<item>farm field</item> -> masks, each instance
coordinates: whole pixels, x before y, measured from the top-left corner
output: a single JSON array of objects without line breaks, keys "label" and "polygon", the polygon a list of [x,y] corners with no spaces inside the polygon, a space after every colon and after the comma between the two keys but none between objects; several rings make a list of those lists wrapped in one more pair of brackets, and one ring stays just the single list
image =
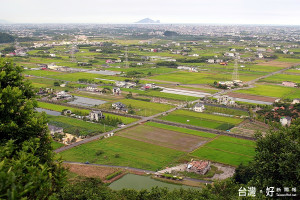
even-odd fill
[{"label": "farm field", "polygon": [[281,98],[285,98],[293,93],[298,92],[296,93],[300,92],[300,89],[296,88],[280,86],[276,85],[269,85],[263,84],[265,85],[255,85],[255,87],[253,88],[248,89],[244,90],[238,90],[234,92],[236,93],[240,93],[254,95],[266,96],[273,97]]},{"label": "farm field", "polygon": [[219,90],[217,89],[208,88],[198,87],[194,85],[181,85],[183,86],[173,87],[176,89],[185,89],[189,90],[196,91],[204,92],[213,94],[217,92],[219,92]]},{"label": "farm field", "polygon": [[50,77],[62,75],[66,75],[66,73],[56,71],[42,70],[26,70],[25,69],[24,74],[36,76],[41,77],[45,77],[50,78]]},{"label": "farm field", "polygon": [[182,151],[189,152],[197,148],[207,142],[207,139],[203,138],[193,135],[189,135],[177,131],[173,131],[169,130],[146,125],[138,125],[140,126],[136,126],[129,128],[128,128],[119,132],[118,133],[119,136],[128,138],[157,145],[174,149]]},{"label": "farm field", "polygon": [[54,150],[59,148],[63,146],[65,145],[56,141],[53,141],[52,140],[51,145]]},{"label": "farm field", "polygon": [[191,125],[210,128],[215,129],[226,130],[231,128],[235,125],[243,121],[243,119],[228,117],[221,116],[204,113],[197,113],[192,111],[182,110],[176,110],[168,115],[161,117],[161,119],[169,121],[177,122]]},{"label": "farm field", "polygon": [[223,130],[227,130],[233,127],[234,127],[234,125],[229,123],[225,123],[217,121],[210,120],[197,118],[196,117],[180,115],[175,115],[169,114],[171,115],[161,117],[160,119],[168,121],[180,123],[190,125],[208,128],[215,129]]},{"label": "farm field", "polygon": [[290,69],[285,71],[287,73],[300,74],[300,70],[294,69]]},{"label": "farm field", "polygon": [[[232,74],[231,70],[226,73],[194,73],[181,71],[179,72],[166,75],[161,75],[149,77],[149,79],[158,80],[163,80],[167,81],[178,82],[184,84],[213,84],[215,80],[216,81],[224,81],[231,80],[232,76]],[[249,81],[261,76],[265,75],[267,73],[259,72],[253,72],[243,71],[245,72],[240,72],[240,79],[245,82],[245,81]]]},{"label": "farm field", "polygon": [[62,116],[52,116],[48,115],[49,124],[63,128],[65,133],[68,133],[78,135],[95,135],[98,133],[109,131],[114,129],[114,127],[105,125],[99,123],[95,123],[89,122],[74,118]]},{"label": "farm field", "polygon": [[123,81],[126,79],[122,77],[120,77],[107,75],[95,74],[84,72],[78,72],[74,73],[69,73],[61,75],[57,75],[50,77],[52,78],[60,80],[71,81],[76,82],[74,81],[78,81],[78,79],[83,79],[96,80],[95,78],[105,79],[114,81],[115,80],[119,81]]},{"label": "farm field", "polygon": [[[168,148],[139,141],[117,136],[115,136],[107,139],[94,141],[89,143],[78,146],[66,151],[59,153],[63,159],[68,161],[83,162],[89,161],[91,163],[105,164],[110,165],[127,166],[131,167],[151,170],[155,170],[160,169],[165,166],[174,161],[174,160],[185,153],[183,152]],[[96,152],[102,152],[97,157]]]},{"label": "farm field", "polygon": [[115,95],[111,95],[107,94],[109,95],[98,94],[85,91],[78,91],[75,93],[70,93],[75,96],[79,96],[89,98],[97,99],[107,101],[115,101],[117,99],[124,99],[124,96],[120,95],[116,96]]},{"label": "farm field", "polygon": [[282,83],[284,81],[290,81],[298,83],[300,82],[300,76],[298,75],[281,74],[275,74],[275,75],[268,77],[264,79],[261,79],[260,82],[277,83]]},{"label": "farm field", "polygon": [[194,151],[191,155],[198,157],[201,159],[206,159],[217,162],[231,165],[236,166],[237,166],[241,163],[247,164],[248,162],[252,160],[255,154],[254,147],[255,149],[255,142],[253,141],[239,139],[226,136],[218,136],[217,138],[208,143]]},{"label": "farm field", "polygon": [[84,114],[87,115],[88,115],[90,111],[85,109],[79,109],[71,107],[55,104],[48,103],[44,102],[40,102],[39,100],[38,105],[38,107],[50,110],[61,112],[66,109],[69,110],[71,110],[74,114],[74,112],[79,111]]},{"label": "farm field", "polygon": [[149,102],[136,100],[130,99],[123,99],[119,101],[127,106],[131,105],[133,109],[134,109],[136,113],[135,114],[143,116],[149,116],[166,111],[171,109],[175,107],[171,105],[169,105]]},{"label": "farm field", "polygon": [[[38,107],[50,110],[52,110],[60,112],[65,109],[70,110],[74,113],[79,112],[80,114],[89,115],[90,111],[91,110],[84,109],[80,109],[66,106],[54,104],[43,102],[38,102]],[[112,118],[117,118],[121,119],[124,124],[128,124],[133,122],[136,121],[137,121],[137,119],[129,117],[122,116],[109,113],[107,113],[103,112],[105,116],[114,117]]]},{"label": "farm field", "polygon": [[212,106],[205,105],[205,113],[221,113],[225,114],[230,115],[248,116],[249,115],[247,111],[240,110],[227,108]]},{"label": "farm field", "polygon": [[272,66],[271,64],[270,66],[258,64],[256,65],[249,65],[251,66],[245,65],[245,67],[241,69],[243,70],[241,71],[247,70],[251,71],[266,72],[273,72],[278,71],[286,67]]},{"label": "farm field", "polygon": [[217,136],[217,135],[210,133],[203,132],[190,129],[179,127],[172,126],[158,123],[152,122],[146,122],[145,125],[151,126],[159,128],[173,131],[177,131],[183,133],[194,135],[206,138],[213,138]]},{"label": "farm field", "polygon": [[139,96],[154,97],[164,98],[173,100],[184,101],[191,101],[199,99],[196,97],[182,95],[176,94],[166,93],[158,91],[152,90],[148,90],[146,91],[134,89],[122,88],[123,92],[124,91],[135,93],[139,95]]},{"label": "farm field", "polygon": [[289,67],[295,65],[293,64],[295,63],[286,61],[291,59],[277,59],[275,60],[267,61],[263,61],[258,64],[260,66],[267,66],[282,67],[284,68]]},{"label": "farm field", "polygon": [[140,72],[146,74],[148,74],[150,72],[152,74],[163,74],[172,72],[177,71],[177,69],[164,67],[160,67],[152,68],[147,67],[131,68],[115,68],[111,67],[113,68],[107,68],[107,70],[116,71],[126,72],[127,73],[133,71]]}]

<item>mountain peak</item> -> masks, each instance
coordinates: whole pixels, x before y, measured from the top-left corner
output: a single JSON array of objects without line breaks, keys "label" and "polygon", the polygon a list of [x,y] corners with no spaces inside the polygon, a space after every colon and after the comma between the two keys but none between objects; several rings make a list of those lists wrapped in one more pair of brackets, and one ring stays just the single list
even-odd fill
[{"label": "mountain peak", "polygon": [[160,23],[160,20],[156,20],[156,21],[149,18],[145,18],[141,20],[134,23]]}]

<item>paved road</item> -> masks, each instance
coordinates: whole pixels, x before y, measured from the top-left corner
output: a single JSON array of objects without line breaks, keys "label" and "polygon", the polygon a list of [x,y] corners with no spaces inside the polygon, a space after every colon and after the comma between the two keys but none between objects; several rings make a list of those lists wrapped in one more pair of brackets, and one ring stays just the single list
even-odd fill
[{"label": "paved road", "polygon": [[[147,170],[136,168],[129,167],[123,166],[108,165],[98,164],[88,164],[77,162],[64,161],[63,163],[73,164],[84,165],[88,166],[90,165],[95,166],[108,167],[115,168],[119,168],[124,169],[131,170],[139,172],[151,174],[155,174],[157,172],[153,171]],[[209,184],[213,182],[214,181],[205,180],[195,179],[186,177],[182,180],[188,180],[198,182],[205,183]]]}]

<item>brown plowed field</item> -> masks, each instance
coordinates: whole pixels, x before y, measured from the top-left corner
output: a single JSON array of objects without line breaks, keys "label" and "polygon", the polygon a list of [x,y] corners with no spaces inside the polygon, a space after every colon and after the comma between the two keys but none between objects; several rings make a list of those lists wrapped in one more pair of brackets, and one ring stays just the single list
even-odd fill
[{"label": "brown plowed field", "polygon": [[226,95],[228,95],[235,98],[240,98],[254,100],[261,101],[270,102],[274,102],[277,98],[272,97],[268,97],[253,95],[246,94],[236,93],[231,92]]},{"label": "brown plowed field", "polygon": [[295,65],[296,63],[283,62],[272,60],[273,61],[259,63],[258,65],[264,66],[268,66],[281,67],[289,67]]},{"label": "brown plowed field", "polygon": [[79,164],[75,164],[63,163],[63,166],[68,169],[68,170],[81,176],[90,177],[97,177],[101,179],[102,180],[104,180],[106,176],[120,170],[121,169],[105,167],[88,165]]},{"label": "brown plowed field", "polygon": [[145,125],[138,125],[140,126],[135,126],[124,130],[118,133],[119,135],[120,136],[136,140],[166,147],[182,151],[189,152],[197,148],[207,142],[207,139],[196,136],[178,132],[158,128]]}]

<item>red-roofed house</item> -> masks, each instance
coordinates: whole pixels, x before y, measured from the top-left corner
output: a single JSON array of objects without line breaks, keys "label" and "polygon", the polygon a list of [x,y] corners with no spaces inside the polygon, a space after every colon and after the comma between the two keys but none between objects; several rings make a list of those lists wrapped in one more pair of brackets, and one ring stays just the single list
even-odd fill
[{"label": "red-roofed house", "polygon": [[193,161],[193,160],[187,164],[187,170],[188,172],[192,172],[204,175],[205,174],[206,174],[209,169],[210,171],[210,161],[202,161],[204,160],[197,161]]}]

